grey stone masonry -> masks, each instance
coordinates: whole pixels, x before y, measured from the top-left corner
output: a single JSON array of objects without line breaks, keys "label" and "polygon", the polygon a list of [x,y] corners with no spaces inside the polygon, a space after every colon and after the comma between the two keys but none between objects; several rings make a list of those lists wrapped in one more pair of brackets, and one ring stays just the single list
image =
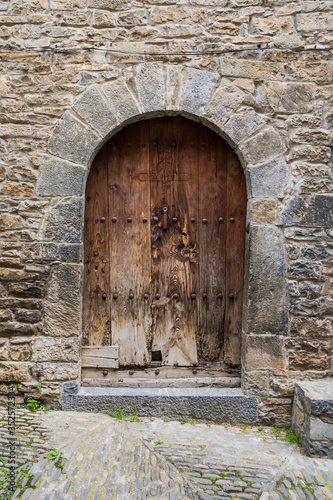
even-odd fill
[{"label": "grey stone masonry", "polygon": [[302,441],[309,453],[313,455],[326,456],[333,458],[333,379],[322,381],[296,382],[293,415],[293,426],[295,430],[301,434]]}]

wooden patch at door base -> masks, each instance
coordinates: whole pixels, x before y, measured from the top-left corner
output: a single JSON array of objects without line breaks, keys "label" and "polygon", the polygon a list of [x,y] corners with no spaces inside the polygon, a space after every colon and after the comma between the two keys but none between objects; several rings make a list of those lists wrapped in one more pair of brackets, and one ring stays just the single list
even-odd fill
[{"label": "wooden patch at door base", "polygon": [[119,368],[119,346],[87,346],[82,348],[82,368],[96,368],[115,369]]}]

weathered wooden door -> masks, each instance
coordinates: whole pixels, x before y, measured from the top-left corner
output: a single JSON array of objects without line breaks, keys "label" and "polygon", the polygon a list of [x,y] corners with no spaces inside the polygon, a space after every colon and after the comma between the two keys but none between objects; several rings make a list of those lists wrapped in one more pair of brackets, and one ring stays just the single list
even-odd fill
[{"label": "weathered wooden door", "polygon": [[85,222],[84,345],[96,346],[119,345],[119,364],[141,366],[153,360],[168,365],[188,366],[201,360],[212,361],[223,360],[232,365],[239,365],[245,238],[246,200],[245,178],[237,156],[224,140],[205,126],[181,117],[166,117],[142,121],[128,126],[116,135],[104,146],[95,159],[87,182]]}]

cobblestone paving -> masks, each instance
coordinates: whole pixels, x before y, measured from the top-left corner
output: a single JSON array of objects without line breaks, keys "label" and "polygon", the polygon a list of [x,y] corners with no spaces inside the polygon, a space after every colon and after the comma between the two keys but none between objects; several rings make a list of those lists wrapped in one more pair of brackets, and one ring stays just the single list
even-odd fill
[{"label": "cobblestone paving", "polygon": [[[179,422],[165,422],[159,419],[143,419],[139,422],[119,421],[106,415],[54,411],[24,421],[30,422],[24,430],[29,436],[30,452],[26,452],[24,459],[35,462],[29,467],[33,478],[28,489],[17,489],[12,498],[52,500],[60,499],[101,500],[118,499],[139,500],[148,498],[177,500],[182,499],[204,500],[209,499],[288,500],[320,500],[333,499],[333,461],[309,458],[295,445],[291,445],[278,439],[267,428],[260,432],[255,428],[248,429],[232,426],[199,423],[183,425]],[[35,446],[40,444],[40,451],[44,455],[46,449],[53,447],[61,451],[61,460],[56,464],[36,455]]]},{"label": "cobblestone paving", "polygon": [[[7,409],[0,407],[0,476],[7,470],[9,470],[10,464],[8,463],[10,452],[8,445],[10,441],[9,438],[15,439],[16,453],[16,461],[17,471],[16,478],[18,482],[24,469],[31,467],[32,463],[44,454],[50,451],[50,446],[47,442],[50,433],[47,427],[45,427],[41,421],[40,416],[34,412],[24,408],[20,409],[15,409],[15,424],[16,430],[13,436],[10,436],[8,428]],[[2,499],[5,491],[0,486],[0,499]],[[5,478],[0,477],[0,484],[2,484]]]}]

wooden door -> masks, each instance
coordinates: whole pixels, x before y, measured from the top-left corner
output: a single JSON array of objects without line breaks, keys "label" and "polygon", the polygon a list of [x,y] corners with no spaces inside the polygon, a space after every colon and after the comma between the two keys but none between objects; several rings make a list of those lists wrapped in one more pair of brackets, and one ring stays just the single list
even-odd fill
[{"label": "wooden door", "polygon": [[92,346],[119,346],[119,366],[141,366],[153,360],[165,365],[188,366],[201,360],[208,361],[224,360],[232,366],[239,365],[245,238],[246,201],[245,179],[238,158],[229,146],[216,134],[202,125],[181,117],[167,117],[139,122],[128,126],[109,141],[96,157],[87,182],[85,222],[84,344]]}]

